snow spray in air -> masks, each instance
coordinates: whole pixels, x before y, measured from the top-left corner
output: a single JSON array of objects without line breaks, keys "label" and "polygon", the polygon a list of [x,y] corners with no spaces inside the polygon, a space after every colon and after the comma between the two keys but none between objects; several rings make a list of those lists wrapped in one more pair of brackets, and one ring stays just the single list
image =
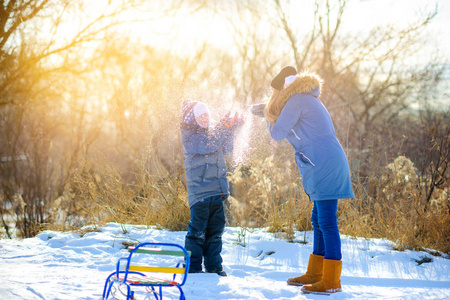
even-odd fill
[{"label": "snow spray in air", "polygon": [[241,128],[237,129],[234,140],[234,148],[232,156],[233,166],[236,166],[244,164],[247,162],[250,152],[250,142],[252,133],[253,121],[254,119],[252,114],[245,110],[242,110],[238,112],[244,116],[244,123]]}]

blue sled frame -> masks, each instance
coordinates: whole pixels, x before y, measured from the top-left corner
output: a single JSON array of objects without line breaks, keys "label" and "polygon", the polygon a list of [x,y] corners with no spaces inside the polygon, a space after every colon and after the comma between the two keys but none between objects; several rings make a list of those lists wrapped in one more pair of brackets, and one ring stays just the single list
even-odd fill
[{"label": "blue sled frame", "polygon": [[[162,300],[162,287],[178,287],[180,294],[180,300],[186,300],[182,287],[186,281],[190,263],[190,256],[188,251],[183,247],[177,244],[169,243],[160,243],[146,242],[138,245],[134,248],[130,250],[128,257],[120,258],[117,263],[116,270],[107,277],[103,291],[102,299],[107,300],[111,293],[114,283],[118,283],[120,285],[125,285],[127,289],[126,299],[133,299],[134,295],[133,286],[140,286],[147,287],[147,292],[152,293],[157,300]],[[145,267],[143,268],[161,269],[154,272],[173,274],[173,280],[171,281],[148,276],[142,272],[130,270],[131,259],[134,253],[158,254],[172,256],[182,256],[184,260],[177,263],[176,268],[156,267]],[[158,251],[158,249],[162,249],[164,247],[174,247],[179,249],[182,251]],[[124,270],[120,271],[121,261],[126,261],[125,268]],[[160,247],[154,250],[146,248],[147,246]],[[131,281],[128,275],[138,275],[137,280],[135,276]],[[182,277],[176,281],[176,277],[178,274]],[[176,270],[176,272],[167,271],[166,269]],[[155,286],[159,289],[159,293],[155,290]],[[149,286],[152,290],[148,290]]]}]

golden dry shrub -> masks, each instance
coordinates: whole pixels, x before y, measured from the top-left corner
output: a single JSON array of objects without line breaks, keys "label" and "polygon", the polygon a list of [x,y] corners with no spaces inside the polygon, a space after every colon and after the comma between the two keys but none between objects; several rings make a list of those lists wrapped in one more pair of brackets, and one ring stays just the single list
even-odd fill
[{"label": "golden dry shrub", "polygon": [[109,222],[114,222],[126,224],[154,225],[171,230],[186,230],[190,219],[186,189],[178,173],[172,173],[164,172],[152,174],[145,168],[136,164],[134,170],[135,182],[127,183],[113,163],[98,159],[96,162],[90,161],[85,162],[83,170],[76,173],[72,181],[73,190],[75,195],[74,200],[78,208],[78,213],[83,220],[83,224],[103,224]]},{"label": "golden dry shrub", "polygon": [[294,235],[294,230],[303,230],[311,228],[309,218],[311,209],[309,201],[303,190],[297,167],[289,160],[275,160],[273,155],[260,159],[256,159],[248,165],[242,165],[238,167],[230,174],[229,178],[232,188],[231,211],[236,225],[254,227],[269,227],[270,232],[284,233],[288,239],[292,239]]},{"label": "golden dry shrub", "polygon": [[446,252],[450,252],[450,218],[449,213],[450,209],[448,193],[448,189],[439,189],[434,193],[431,201],[427,202],[424,183],[420,181],[414,164],[406,156],[398,156],[393,162],[389,164],[378,174],[370,177],[367,184],[360,184],[355,187],[355,200],[340,202],[339,221],[341,232],[352,236],[386,238],[396,242],[395,248],[399,250],[430,248]]}]

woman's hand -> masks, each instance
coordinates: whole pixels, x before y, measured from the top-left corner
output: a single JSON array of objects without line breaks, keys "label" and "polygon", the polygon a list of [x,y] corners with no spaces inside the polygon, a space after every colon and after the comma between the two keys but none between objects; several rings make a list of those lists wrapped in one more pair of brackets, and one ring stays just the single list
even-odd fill
[{"label": "woman's hand", "polygon": [[250,109],[250,111],[253,115],[264,118],[265,116],[264,112],[266,104],[267,103],[259,103],[261,104],[256,104],[251,106]]}]

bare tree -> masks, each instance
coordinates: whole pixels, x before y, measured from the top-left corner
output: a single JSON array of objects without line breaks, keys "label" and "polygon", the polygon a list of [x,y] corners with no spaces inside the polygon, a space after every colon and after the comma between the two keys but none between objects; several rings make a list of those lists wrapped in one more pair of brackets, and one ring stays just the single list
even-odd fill
[{"label": "bare tree", "polygon": [[[51,222],[52,217],[49,212],[52,201],[66,191],[68,178],[80,155],[86,152],[96,135],[95,131],[89,131],[86,103],[71,100],[68,96],[67,80],[83,85],[82,75],[92,70],[92,61],[82,61],[80,53],[87,53],[95,44],[106,36],[110,29],[129,20],[119,18],[120,14],[134,7],[138,1],[112,1],[101,10],[88,13],[82,10],[89,8],[89,4],[85,1],[11,0],[0,2],[0,157],[4,158],[0,165],[0,213],[6,232],[9,236],[7,220],[15,217],[16,225],[22,236],[31,236],[37,233],[42,223]],[[80,16],[80,26],[78,31],[62,36],[60,31],[67,20],[73,20]],[[71,109],[72,119],[65,117]],[[93,61],[97,58],[91,55]]]},{"label": "bare tree", "polygon": [[438,11],[437,7],[414,22],[403,26],[387,24],[373,28],[369,33],[353,35],[342,31],[342,24],[346,17],[345,13],[349,0],[329,1],[315,1],[314,24],[309,32],[302,37],[294,17],[288,18],[292,2],[273,0],[278,19],[272,23],[285,33],[285,48],[290,48],[291,56],[299,69],[307,68],[320,74],[325,81],[325,89],[322,97],[337,124],[338,134],[348,148],[363,150],[373,147],[375,140],[386,131],[398,115],[405,112],[413,104],[421,101],[423,93],[441,79],[448,66],[439,63],[439,57],[431,56],[429,62],[421,65],[411,65],[410,58],[418,54],[422,47],[422,33],[433,20]]},{"label": "bare tree", "polygon": [[420,185],[423,190],[423,196],[424,204],[429,205],[432,199],[436,198],[434,194],[437,189],[448,190],[450,177],[450,125],[448,121],[450,117],[450,113],[448,109],[439,111],[434,108],[428,107],[421,109],[419,119],[409,126],[405,132],[409,135],[415,135],[417,138],[408,142],[404,147],[405,151],[409,153],[416,163],[419,173]]}]

